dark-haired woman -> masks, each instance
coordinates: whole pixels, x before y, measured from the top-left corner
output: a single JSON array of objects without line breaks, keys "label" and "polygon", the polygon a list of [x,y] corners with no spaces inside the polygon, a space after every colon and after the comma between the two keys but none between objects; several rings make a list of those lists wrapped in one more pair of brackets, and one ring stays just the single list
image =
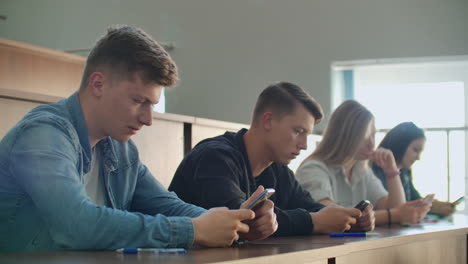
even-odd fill
[{"label": "dark-haired woman", "polygon": [[[405,192],[406,200],[411,201],[421,199],[421,196],[414,186],[412,179],[412,172],[411,168],[415,161],[420,160],[420,155],[424,149],[426,139],[424,131],[412,122],[405,122],[398,125],[389,131],[381,142],[379,147],[391,150],[393,154],[398,167],[400,170],[400,177]],[[434,200],[432,204],[431,212],[440,215],[447,216],[453,213],[455,209],[455,205],[449,202]],[[382,182],[385,188],[387,188],[387,184],[386,179],[381,168],[374,164],[373,166],[373,170],[375,174]]]}]

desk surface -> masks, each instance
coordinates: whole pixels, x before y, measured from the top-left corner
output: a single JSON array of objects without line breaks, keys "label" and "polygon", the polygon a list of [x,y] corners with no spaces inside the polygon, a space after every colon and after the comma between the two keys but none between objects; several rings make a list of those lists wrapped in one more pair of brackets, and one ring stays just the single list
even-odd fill
[{"label": "desk surface", "polygon": [[355,252],[375,249],[445,237],[468,234],[468,226],[464,219],[463,222],[454,224],[444,223],[433,223],[403,227],[397,226],[376,228],[377,236],[362,237],[331,238],[326,235],[271,238],[261,241],[251,242],[244,245],[228,248],[211,248],[189,249],[188,253],[179,255],[157,254],[149,252],[143,252],[133,255],[114,252],[75,252],[71,251],[61,252],[39,252],[20,254],[6,254],[0,255],[0,263],[67,263],[71,264],[78,263],[211,263],[216,262],[259,263],[288,262],[292,259],[304,262],[313,262],[346,255]]}]

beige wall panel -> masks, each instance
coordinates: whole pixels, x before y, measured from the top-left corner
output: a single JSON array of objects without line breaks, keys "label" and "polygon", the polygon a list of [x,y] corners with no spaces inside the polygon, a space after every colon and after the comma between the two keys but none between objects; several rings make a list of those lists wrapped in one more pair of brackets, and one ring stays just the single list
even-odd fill
[{"label": "beige wall panel", "polygon": [[201,141],[207,138],[213,137],[224,134],[227,131],[236,132],[242,128],[249,128],[249,125],[245,124],[227,122],[223,121],[206,119],[202,118],[195,118],[195,120],[192,124],[191,129],[192,134],[191,141],[191,146],[192,148]]},{"label": "beige wall panel", "polygon": [[37,47],[30,45],[2,39],[0,39],[0,88],[10,89],[56,96],[63,97],[67,97],[79,87],[81,77],[85,62],[85,58],[80,56],[73,55],[58,51]]},{"label": "beige wall panel", "polygon": [[177,168],[183,157],[184,138],[183,129],[183,123],[164,120],[153,119],[153,126],[143,128],[139,133],[132,138],[137,146],[138,148],[141,161],[145,164],[154,176],[167,188],[170,183]]},{"label": "beige wall panel", "polygon": [[224,134],[227,131],[231,131],[235,132],[237,130],[223,128],[207,126],[193,124],[192,127],[192,148],[201,141],[207,138],[213,137]]}]

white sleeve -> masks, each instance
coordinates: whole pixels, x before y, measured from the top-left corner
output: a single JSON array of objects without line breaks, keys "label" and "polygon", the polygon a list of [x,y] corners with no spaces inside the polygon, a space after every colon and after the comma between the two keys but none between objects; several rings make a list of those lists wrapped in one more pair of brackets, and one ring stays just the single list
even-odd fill
[{"label": "white sleeve", "polygon": [[333,190],[331,181],[330,177],[331,177],[330,173],[326,165],[321,162],[313,160],[307,160],[299,167],[296,173],[296,177],[298,181],[304,189],[308,191],[314,200],[318,201],[326,199],[334,200],[335,195],[333,194]]}]

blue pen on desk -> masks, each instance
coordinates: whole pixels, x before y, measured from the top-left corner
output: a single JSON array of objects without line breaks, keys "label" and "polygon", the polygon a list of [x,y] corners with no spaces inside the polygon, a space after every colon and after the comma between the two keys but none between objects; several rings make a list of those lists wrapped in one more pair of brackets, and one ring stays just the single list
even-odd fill
[{"label": "blue pen on desk", "polygon": [[160,254],[180,254],[187,253],[186,249],[182,248],[122,248],[115,251],[126,254],[135,254],[139,252],[152,252]]},{"label": "blue pen on desk", "polygon": [[379,233],[367,232],[357,232],[351,233],[352,232],[348,233],[330,233],[330,237],[361,237],[374,236],[379,235]]}]

